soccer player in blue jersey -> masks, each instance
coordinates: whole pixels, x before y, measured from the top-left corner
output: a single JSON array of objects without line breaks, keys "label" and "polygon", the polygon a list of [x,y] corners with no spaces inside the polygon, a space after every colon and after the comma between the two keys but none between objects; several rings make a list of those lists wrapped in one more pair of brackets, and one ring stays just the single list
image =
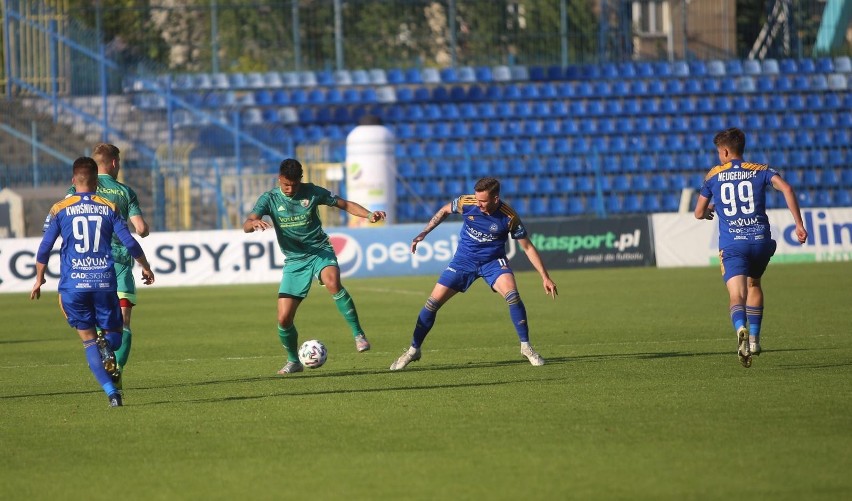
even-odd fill
[{"label": "soccer player in blue jersey", "polygon": [[462,214],[463,220],[458,247],[450,263],[440,276],[418,317],[414,330],[411,346],[390,366],[390,370],[400,370],[421,358],[421,348],[426,336],[433,326],[439,309],[458,292],[465,292],[480,276],[496,292],[504,298],[508,306],[511,319],[520,341],[520,352],[534,366],[544,365],[545,361],[529,344],[529,330],[526,311],[517,289],[515,278],[505,253],[505,245],[509,237],[517,240],[530,262],[542,277],[544,292],[554,298],[557,294],[557,286],[551,279],[534,244],[529,240],[527,232],[520,219],[513,209],[500,199],[500,183],[496,178],[486,177],[476,181],[473,195],[462,195],[439,209],[420,234],[413,239],[411,247],[412,253],[416,252],[417,244],[425,239],[428,234],[451,214]]},{"label": "soccer player in blue jersey", "polygon": [[[98,166],[98,178],[97,195],[112,201],[121,217],[132,224],[140,238],[145,238],[149,233],[149,227],[142,214],[137,195],[133,189],[117,180],[121,165],[120,150],[116,145],[101,143],[93,147],[92,156]],[[137,303],[136,286],[133,274],[133,258],[115,235],[112,241],[113,256],[116,271],[117,289],[123,320],[122,346],[115,352],[118,367],[116,384],[121,387],[121,376],[129,358],[132,341],[131,321],[132,309]],[[67,193],[74,194],[76,189],[72,186]]]},{"label": "soccer player in blue jersey", "polygon": [[753,355],[760,355],[761,349],[759,341],[764,301],[761,279],[776,248],[776,242],[771,238],[769,221],[766,212],[766,190],[770,185],[782,193],[795,222],[795,231],[799,243],[804,244],[808,236],[801,215],[796,195],[792,187],[777,172],[766,165],[743,161],[746,140],[744,132],[736,128],[730,128],[715,135],[714,141],[721,164],[711,169],[705,177],[694,212],[695,218],[713,220],[715,211],[719,220],[719,252],[722,276],[728,290],[730,315],[738,341],[737,355],[742,365],[747,368],[751,366]]},{"label": "soccer player in blue jersey", "polygon": [[[387,218],[384,211],[370,211],[358,204],[344,199],[319,186],[301,181],[303,174],[302,166],[296,159],[285,159],[280,165],[278,178],[279,186],[261,195],[244,223],[244,232],[249,233],[273,228],[280,248],[285,257],[285,261],[279,289],[277,313],[279,338],[287,354],[287,362],[277,373],[282,375],[300,372],[305,369],[298,359],[298,334],[294,321],[297,309],[308,293],[314,278],[327,288],[342,316],[351,329],[357,352],[369,351],[370,346],[359,321],[357,312],[352,298],[342,284],[337,259],[327,234],[323,231],[317,210],[321,204],[341,209],[354,216],[365,218],[372,224]],[[263,215],[272,218],[272,225],[263,220]]]},{"label": "soccer player in blue jersey", "polygon": [[[44,234],[36,255],[36,280],[29,298],[39,300],[51,251],[56,240],[61,236],[59,293],[62,310],[70,326],[76,329],[82,341],[90,370],[107,395],[111,407],[122,406],[122,395],[113,382],[112,372],[116,370],[114,350],[120,347],[122,340],[122,319],[118,296],[111,242],[113,234],[117,235],[130,254],[142,266],[142,279],[145,284],[153,283],[154,275],[141,247],[131,234],[124,220],[119,216],[113,203],[96,194],[98,170],[96,162],[90,157],[80,157],[73,163],[73,182],[77,192],[52,206],[50,211]],[[98,346],[96,327],[104,332],[105,343]]]}]

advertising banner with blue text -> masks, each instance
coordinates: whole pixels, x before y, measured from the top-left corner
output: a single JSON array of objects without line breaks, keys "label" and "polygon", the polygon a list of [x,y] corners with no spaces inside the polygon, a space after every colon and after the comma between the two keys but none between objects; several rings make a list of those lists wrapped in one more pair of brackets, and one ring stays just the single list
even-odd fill
[{"label": "advertising banner with blue text", "polygon": [[[777,242],[777,250],[771,262],[819,262],[852,260],[852,208],[806,208],[801,210],[803,221],[809,233],[808,243],[800,245],[796,239],[794,222],[791,213],[785,209],[768,210],[772,238]],[[658,267],[700,266],[719,265],[718,242],[719,228],[717,220],[696,220],[691,213],[683,214],[654,214],[651,219]]]}]

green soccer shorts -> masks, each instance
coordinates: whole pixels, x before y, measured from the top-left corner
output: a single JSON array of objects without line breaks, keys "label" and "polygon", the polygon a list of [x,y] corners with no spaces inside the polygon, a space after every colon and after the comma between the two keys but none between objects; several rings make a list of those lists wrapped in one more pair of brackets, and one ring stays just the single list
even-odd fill
[{"label": "green soccer shorts", "polygon": [[338,266],[338,262],[335,254],[332,248],[319,250],[315,255],[313,255],[298,259],[286,259],[283,269],[282,277],[279,289],[279,294],[300,298],[305,298],[310,290],[314,277],[321,283],[320,274],[323,269],[328,266]]},{"label": "green soccer shorts", "polygon": [[134,305],[137,305],[136,284],[133,275],[133,264],[125,265],[127,264],[114,263],[114,269],[116,274],[117,286],[117,291],[119,299],[126,299]]}]

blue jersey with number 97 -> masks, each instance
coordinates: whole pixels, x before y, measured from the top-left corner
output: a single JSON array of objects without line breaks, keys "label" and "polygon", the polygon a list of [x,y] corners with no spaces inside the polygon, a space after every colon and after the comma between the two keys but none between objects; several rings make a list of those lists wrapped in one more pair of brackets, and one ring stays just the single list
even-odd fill
[{"label": "blue jersey with number 97", "polygon": [[108,200],[93,193],[77,193],[53,205],[45,222],[44,235],[36,256],[37,262],[47,264],[51,250],[57,238],[62,237],[60,275],[58,287],[59,292],[79,292],[116,291],[116,280],[113,263],[111,240],[114,233],[119,238],[134,258],[142,256],[142,248],[130,233],[123,219],[116,213],[114,204]]},{"label": "blue jersey with number 97", "polygon": [[767,241],[771,238],[769,222],[766,212],[766,188],[771,185],[771,178],[779,173],[766,165],[733,160],[723,165],[717,166],[710,170],[706,176],[700,191],[701,195],[714,201],[716,216],[719,222],[719,247],[723,248],[732,243],[757,243]]}]

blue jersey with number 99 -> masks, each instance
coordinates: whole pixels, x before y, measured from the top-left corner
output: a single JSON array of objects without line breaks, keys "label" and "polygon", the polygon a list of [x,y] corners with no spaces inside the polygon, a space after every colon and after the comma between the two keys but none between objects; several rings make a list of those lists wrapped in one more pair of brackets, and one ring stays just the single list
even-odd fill
[{"label": "blue jersey with number 99", "polygon": [[771,178],[779,173],[765,165],[734,160],[722,165],[716,166],[707,173],[699,193],[714,202],[716,215],[719,222],[719,247],[723,248],[732,243],[757,243],[771,240],[770,228],[765,205],[767,187],[771,185]]}]

